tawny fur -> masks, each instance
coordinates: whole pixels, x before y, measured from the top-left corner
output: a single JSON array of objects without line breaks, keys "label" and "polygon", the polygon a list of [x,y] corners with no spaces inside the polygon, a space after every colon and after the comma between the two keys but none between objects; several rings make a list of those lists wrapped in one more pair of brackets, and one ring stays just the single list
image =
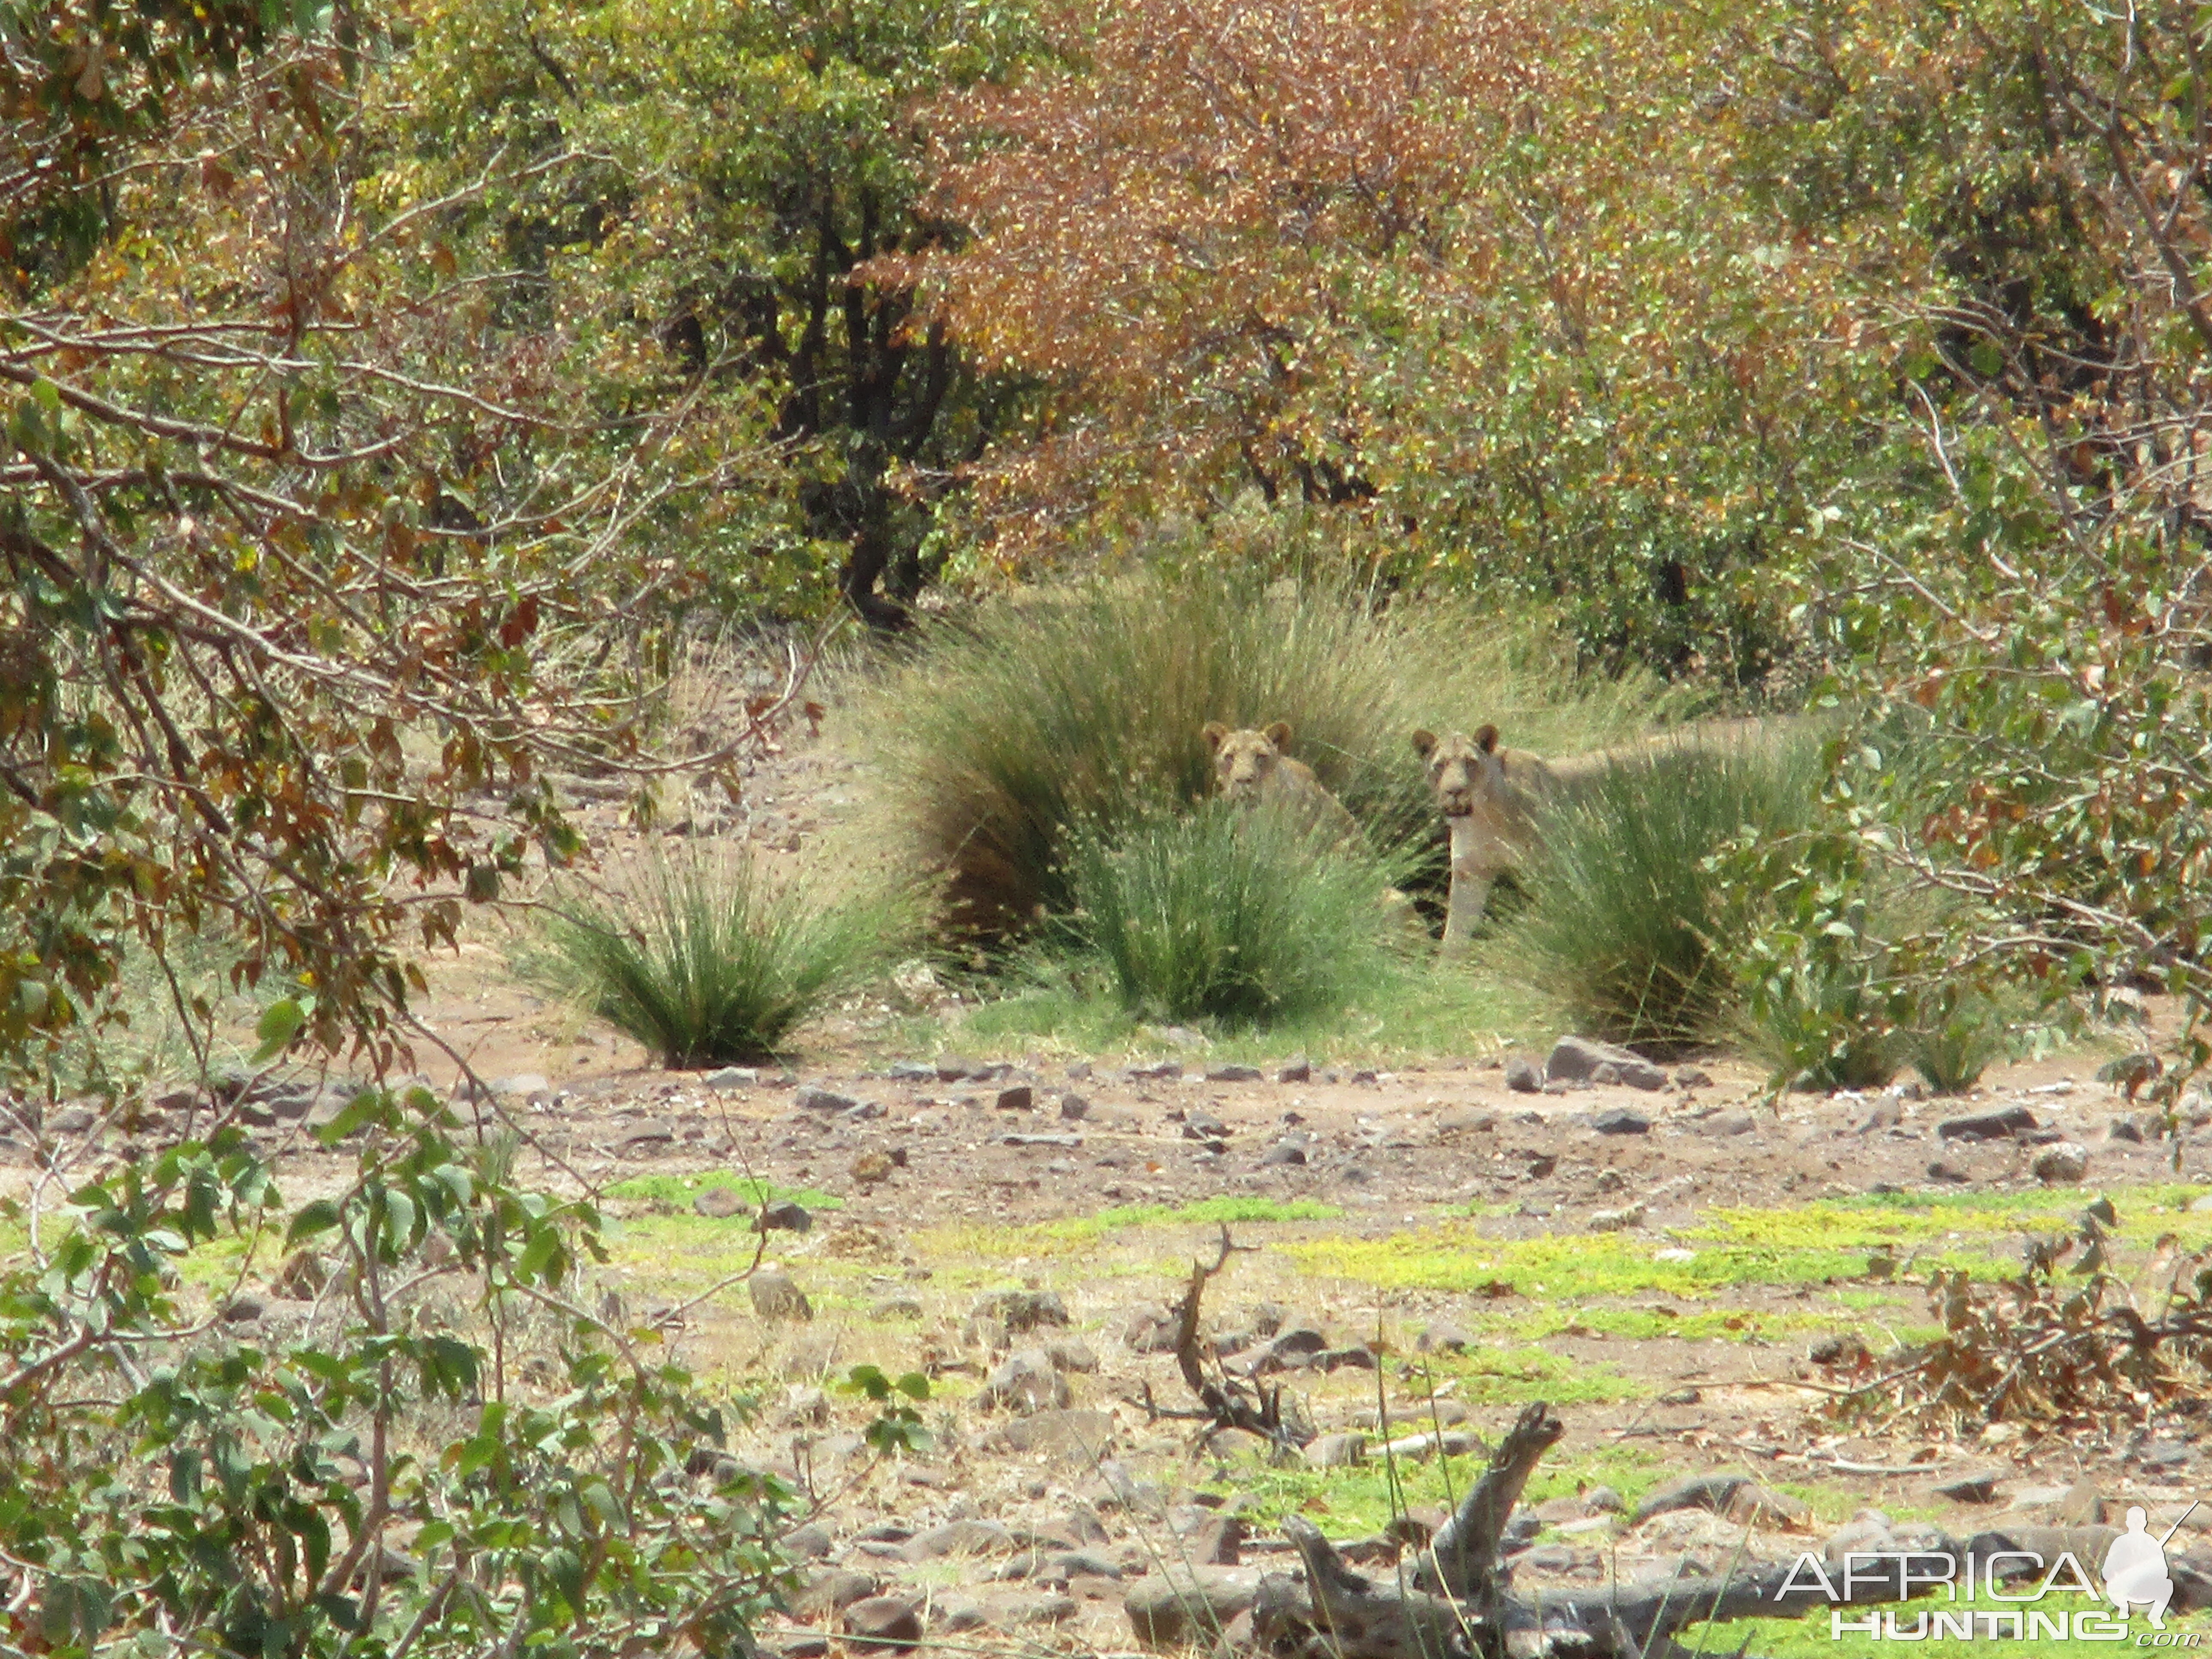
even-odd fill
[{"label": "tawny fur", "polygon": [[1488,895],[1498,877],[1519,866],[1535,846],[1540,816],[1547,805],[1625,762],[1652,760],[1676,751],[1712,752],[1772,740],[1793,723],[1776,720],[1734,720],[1697,723],[1636,743],[1553,761],[1500,745],[1496,726],[1486,724],[1471,735],[1416,731],[1412,743],[1425,763],[1433,796],[1446,821],[1450,840],[1450,878],[1442,950],[1448,957],[1461,954],[1486,913]]},{"label": "tawny fur", "polygon": [[1288,812],[1304,830],[1327,832],[1333,840],[1352,840],[1360,835],[1355,819],[1307,765],[1286,755],[1291,734],[1288,723],[1278,721],[1262,730],[1228,728],[1219,722],[1208,722],[1200,732],[1214,756],[1216,792],[1243,810],[1261,806]]}]

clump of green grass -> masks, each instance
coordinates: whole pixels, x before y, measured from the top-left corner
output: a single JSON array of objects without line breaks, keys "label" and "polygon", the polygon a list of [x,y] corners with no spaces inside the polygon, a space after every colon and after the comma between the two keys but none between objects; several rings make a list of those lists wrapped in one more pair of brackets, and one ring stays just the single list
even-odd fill
[{"label": "clump of green grass", "polygon": [[947,872],[946,921],[978,933],[1006,934],[1074,903],[1066,852],[1071,827],[1085,824],[1110,839],[1164,799],[1188,803],[1210,792],[1212,765],[1200,729],[1211,720],[1237,726],[1289,722],[1291,749],[1348,807],[1379,849],[1410,842],[1430,849],[1441,872],[1441,830],[1409,737],[1422,726],[1447,729],[1495,721],[1522,745],[1564,753],[1622,735],[1649,719],[1660,695],[1650,680],[1580,683],[1554,641],[1483,623],[1442,603],[1382,611],[1361,592],[1320,586],[1263,587],[1202,574],[1128,577],[1008,599],[939,630],[911,664],[884,684],[867,720],[885,735],[891,808],[924,866]]},{"label": "clump of green grass", "polygon": [[1681,749],[1630,760],[1596,774],[1544,817],[1542,839],[1547,853],[1532,873],[1533,901],[1500,934],[1492,954],[1525,972],[1578,1030],[1665,1054],[1716,1037],[1738,1001],[1730,958],[1750,933],[1755,914],[1711,862],[1747,829],[1776,834],[1802,820],[1813,805],[1820,775],[1817,744],[1804,738],[1778,738],[1709,750]]},{"label": "clump of green grass", "polygon": [[1310,1017],[1337,1009],[1393,968],[1387,936],[1395,924],[1387,906],[1389,884],[1375,860],[1299,828],[1285,813],[1242,811],[1212,799],[1184,816],[1158,811],[1134,821],[1112,841],[1095,830],[1078,836],[1068,862],[1074,908],[1060,932],[1078,956],[1095,961],[1126,1010],[1173,1020],[1212,1019],[1237,1027]]},{"label": "clump of green grass", "polygon": [[786,1188],[763,1178],[727,1170],[712,1170],[690,1175],[659,1173],[632,1177],[608,1187],[607,1196],[624,1202],[643,1203],[672,1209],[686,1209],[701,1193],[714,1188],[737,1192],[751,1210],[773,1202],[796,1202],[810,1211],[842,1209],[843,1200],[813,1188]]},{"label": "clump of green grass", "polygon": [[747,857],[694,852],[685,857],[650,856],[630,868],[623,897],[574,897],[563,903],[548,929],[544,972],[672,1067],[701,1066],[766,1057],[792,1029],[865,976],[881,957],[886,919],[869,906],[817,904],[802,885],[773,884]]}]

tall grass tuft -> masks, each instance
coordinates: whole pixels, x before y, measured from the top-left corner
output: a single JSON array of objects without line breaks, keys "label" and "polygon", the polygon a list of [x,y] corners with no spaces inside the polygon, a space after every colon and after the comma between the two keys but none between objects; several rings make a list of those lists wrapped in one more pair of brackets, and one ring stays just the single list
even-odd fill
[{"label": "tall grass tuft", "polygon": [[1067,869],[1077,907],[1063,927],[1080,951],[1096,960],[1127,1010],[1151,1017],[1246,1026],[1332,1013],[1395,968],[1388,936],[1405,924],[1389,907],[1389,883],[1376,860],[1304,831],[1285,813],[1242,812],[1217,799],[1181,816],[1163,810],[1139,817],[1111,839],[1093,827],[1075,836]]},{"label": "tall grass tuft", "polygon": [[1730,961],[1753,925],[1753,913],[1707,863],[1747,827],[1780,832],[1802,821],[1811,809],[1821,775],[1817,742],[1793,737],[1706,749],[1682,748],[1632,759],[1594,775],[1542,817],[1545,854],[1531,869],[1532,902],[1498,936],[1490,954],[1504,971],[1526,975],[1581,1031],[1666,1054],[1715,1038],[1737,1003]]},{"label": "tall grass tuft", "polygon": [[1288,720],[1292,750],[1346,804],[1379,850],[1413,842],[1440,855],[1440,830],[1409,736],[1418,726],[1468,729],[1495,721],[1518,746],[1563,753],[1617,738],[1648,720],[1660,693],[1644,679],[1578,688],[1571,665],[1546,639],[1482,623],[1442,602],[1379,612],[1356,592],[1284,584],[1270,590],[1197,574],[1129,577],[1006,599],[938,632],[879,691],[867,718],[885,735],[884,768],[899,822],[923,865],[948,874],[947,920],[981,933],[1005,933],[1072,905],[1067,826],[1085,822],[1109,837],[1161,799],[1194,801],[1208,793],[1211,763],[1199,732],[1209,720],[1248,726]]},{"label": "tall grass tuft", "polygon": [[771,883],[747,856],[693,852],[684,857],[653,854],[630,868],[623,899],[581,898],[567,902],[549,927],[547,971],[598,1013],[652,1050],[671,1068],[700,1066],[766,1057],[800,1023],[860,979],[881,957],[884,919],[863,906],[817,906],[801,886]]}]

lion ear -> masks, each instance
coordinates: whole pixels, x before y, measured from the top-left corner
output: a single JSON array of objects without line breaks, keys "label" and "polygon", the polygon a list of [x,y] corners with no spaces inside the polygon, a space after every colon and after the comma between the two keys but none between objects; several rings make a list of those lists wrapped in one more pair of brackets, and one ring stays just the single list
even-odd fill
[{"label": "lion ear", "polygon": [[1285,721],[1277,721],[1267,727],[1264,735],[1279,752],[1286,751],[1291,735],[1291,726]]},{"label": "lion ear", "polygon": [[1224,738],[1228,734],[1228,729],[1219,721],[1209,721],[1201,727],[1201,735],[1210,750],[1218,753]]},{"label": "lion ear", "polygon": [[1495,725],[1485,724],[1474,735],[1474,741],[1478,749],[1486,754],[1493,753],[1496,749],[1499,734]]},{"label": "lion ear", "polygon": [[1425,760],[1430,757],[1437,746],[1437,739],[1434,732],[1425,728],[1415,731],[1412,737],[1413,746],[1417,754]]}]

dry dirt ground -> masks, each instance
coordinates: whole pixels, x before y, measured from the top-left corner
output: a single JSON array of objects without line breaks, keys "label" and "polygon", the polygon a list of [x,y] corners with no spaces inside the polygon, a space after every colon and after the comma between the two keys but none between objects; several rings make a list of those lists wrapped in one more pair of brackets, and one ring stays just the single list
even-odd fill
[{"label": "dry dirt ground", "polygon": [[[1837,1389],[1932,1328],[1923,1279],[1933,1263],[2004,1272],[2027,1237],[2063,1231],[2098,1194],[2117,1206],[2127,1261],[2212,1245],[2212,1139],[2144,1138],[2086,1049],[1991,1073],[1972,1099],[1768,1094],[1758,1071],[1723,1055],[1670,1075],[1665,1087],[1516,1091],[1499,1056],[1440,1056],[1377,1072],[1322,1052],[1225,1074],[1200,1043],[1157,1036],[1127,1053],[1070,1058],[965,1043],[957,1019],[841,1020],[810,1034],[784,1067],[712,1075],[654,1071],[634,1046],[531,993],[488,940],[441,965],[424,1014],[529,1133],[521,1173],[599,1188],[617,1224],[602,1289],[756,1405],[740,1452],[781,1471],[799,1492],[809,1588],[767,1642],[793,1656],[840,1639],[847,1604],[887,1591],[912,1605],[935,1644],[978,1650],[1122,1651],[1139,1645],[1123,1602],[1206,1565],[1224,1586],[1288,1561],[1273,1522],[1297,1510],[1380,1559],[1398,1514],[1429,1519],[1480,1469],[1483,1448],[1528,1400],[1551,1400],[1569,1429],[1530,1490],[1534,1528],[1517,1582],[1594,1587],[1822,1548],[1864,1511],[1958,1535],[2032,1522],[2092,1523],[2141,1500],[2160,1528],[2212,1482],[2195,1414],[2163,1411],[2105,1434],[1954,1433],[1836,1415]],[[1207,1363],[1256,1372],[1310,1438],[1302,1454],[1203,1428],[1162,1334],[1162,1311],[1225,1229],[1237,1248],[1206,1297]],[[693,824],[799,857],[866,788],[856,764],[824,748],[763,763],[743,817]],[[860,1363],[930,1376],[927,1450],[889,1458],[860,1438],[875,1407],[840,1385]],[[713,1191],[796,1202],[808,1225],[767,1233],[766,1260],[806,1298],[806,1317],[755,1295],[756,1211]],[[1663,1512],[1637,1521],[1638,1505],[1681,1476],[1742,1476],[1756,1491]],[[2037,1134],[1965,1142],[1938,1132],[1945,1121],[2011,1104],[2032,1112]],[[304,1182],[337,1178],[349,1160],[279,1123],[266,1131]],[[2052,1132],[2087,1150],[2086,1177],[2048,1183],[2030,1170]],[[1993,1479],[1972,1503],[1941,1489],[1978,1474]],[[594,833],[613,836],[613,804],[599,804]],[[1808,1629],[1812,1651],[1856,1651]]]}]

